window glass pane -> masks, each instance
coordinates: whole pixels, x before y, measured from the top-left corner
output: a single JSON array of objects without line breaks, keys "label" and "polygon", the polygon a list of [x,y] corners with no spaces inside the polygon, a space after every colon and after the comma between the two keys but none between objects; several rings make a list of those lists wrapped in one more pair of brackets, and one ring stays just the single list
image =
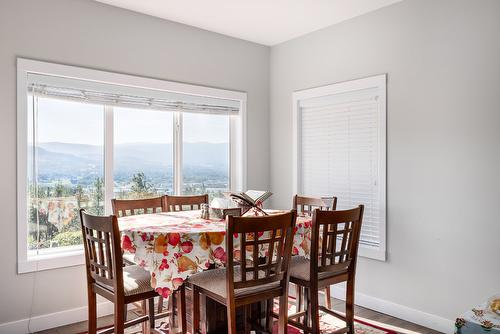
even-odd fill
[{"label": "window glass pane", "polygon": [[229,164],[230,160],[229,151],[229,127],[230,116],[222,115],[215,115],[188,113],[183,113],[183,169],[182,173],[183,177],[182,190],[184,195],[195,194],[201,194],[208,193],[211,199],[215,197],[221,197],[223,191],[229,190]]},{"label": "window glass pane", "polygon": [[28,183],[29,187],[28,206],[28,248],[39,253],[64,250],[82,244],[78,209],[83,208],[94,214],[104,214],[104,186],[103,121],[104,111],[102,106],[38,97],[28,97]]},{"label": "window glass pane", "polygon": [[173,165],[172,161],[173,113],[164,111],[132,109],[115,107],[114,112],[114,198],[129,199],[144,198],[173,193]]}]

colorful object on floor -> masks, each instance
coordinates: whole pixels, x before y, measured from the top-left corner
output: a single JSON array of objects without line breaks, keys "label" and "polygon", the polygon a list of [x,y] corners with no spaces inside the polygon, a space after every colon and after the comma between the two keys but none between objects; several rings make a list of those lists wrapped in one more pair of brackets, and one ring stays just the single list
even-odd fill
[{"label": "colorful object on floor", "polygon": [[[119,227],[122,234],[122,247],[125,252],[134,254],[134,262],[151,273],[151,285],[161,295],[166,298],[175,290],[191,275],[199,271],[206,270],[212,264],[218,266],[223,265],[226,259],[225,238],[226,225],[224,220],[201,219],[199,210],[171,212],[128,216],[119,218]],[[293,254],[308,256],[309,252],[311,219],[307,217],[299,217],[296,226],[293,249]],[[239,239],[234,239],[235,253],[239,252]],[[268,210],[269,213],[280,213],[284,211]],[[262,254],[267,250],[263,248],[259,250]]]},{"label": "colorful object on floor", "polygon": [[495,334],[500,334],[500,316],[494,312],[494,307],[492,310],[491,306],[492,300],[489,302],[483,304],[468,311],[460,317],[456,319],[455,326],[455,333],[458,334],[486,333]]}]

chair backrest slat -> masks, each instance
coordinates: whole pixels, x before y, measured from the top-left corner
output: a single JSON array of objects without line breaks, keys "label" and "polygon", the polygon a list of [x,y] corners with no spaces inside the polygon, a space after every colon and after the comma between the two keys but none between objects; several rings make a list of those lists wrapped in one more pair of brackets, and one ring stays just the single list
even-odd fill
[{"label": "chair backrest slat", "polygon": [[83,209],[79,211],[84,244],[88,285],[97,284],[105,286],[106,289],[110,289],[114,293],[123,293],[123,261],[120,243],[120,235],[116,216],[109,216],[105,217],[89,215]]},{"label": "chair backrest slat", "polygon": [[293,201],[293,209],[302,214],[312,215],[312,212],[317,208],[321,210],[336,210],[337,202],[337,197],[307,197],[303,196],[295,195]]},{"label": "chair backrest slat", "polygon": [[163,200],[164,200],[163,208],[168,212],[185,211],[184,207],[186,207],[190,210],[201,209],[201,204],[208,204],[208,194],[203,195],[185,196],[177,196],[165,195]]},{"label": "chair backrest slat", "polygon": [[141,199],[129,199],[125,200],[117,199],[111,199],[112,204],[113,214],[118,217],[121,217],[131,215],[151,213],[157,213],[159,208],[162,211],[166,211],[163,206],[164,204],[163,196],[158,197]]},{"label": "chair backrest slat", "polygon": [[364,206],[360,205],[358,208],[340,211],[326,211],[315,209],[313,213],[311,243],[311,278],[316,277],[316,280],[319,272],[337,272],[341,271],[354,272],[355,268],[363,215]]},{"label": "chair backrest slat", "polygon": [[[281,287],[285,288],[292,246],[296,215],[295,210],[288,213],[259,217],[239,217],[227,216],[226,244],[228,257],[227,264],[227,282],[228,296],[234,295],[234,290],[275,282],[280,282]],[[240,259],[235,259],[233,250],[234,238],[236,234],[240,241]],[[238,281],[234,282],[234,264],[239,261],[241,273]]]}]

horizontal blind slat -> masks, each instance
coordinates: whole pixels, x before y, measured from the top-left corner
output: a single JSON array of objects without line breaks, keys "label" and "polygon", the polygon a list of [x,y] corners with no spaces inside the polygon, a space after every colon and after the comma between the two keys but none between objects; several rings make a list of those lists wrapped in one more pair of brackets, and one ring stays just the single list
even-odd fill
[{"label": "horizontal blind slat", "polygon": [[336,99],[331,97],[324,99],[324,105],[319,97],[310,103],[301,103],[301,176],[303,192],[307,195],[318,196],[326,196],[334,194],[339,198],[338,209],[344,209],[351,208],[360,204],[365,204],[365,212],[361,238],[362,242],[377,245],[380,241],[380,206],[378,186],[379,132],[379,120],[377,100],[376,96],[369,96],[365,90],[358,98],[355,93],[350,94],[350,102],[345,96],[340,98],[338,103],[331,103]]}]

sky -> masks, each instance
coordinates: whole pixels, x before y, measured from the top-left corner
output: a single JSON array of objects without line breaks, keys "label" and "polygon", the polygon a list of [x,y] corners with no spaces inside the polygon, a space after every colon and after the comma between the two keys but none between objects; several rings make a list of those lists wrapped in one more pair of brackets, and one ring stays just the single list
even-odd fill
[{"label": "sky", "polygon": [[[104,130],[104,106],[45,98],[38,98],[38,142],[59,142],[98,145],[103,145]],[[158,143],[171,143],[173,130],[173,113],[164,111],[131,109],[127,108],[114,107],[114,144],[145,142]],[[202,142],[221,143],[228,142],[229,128],[229,116],[196,114],[184,113],[183,118],[183,137],[185,142]],[[32,106],[29,100],[27,105]]]}]

